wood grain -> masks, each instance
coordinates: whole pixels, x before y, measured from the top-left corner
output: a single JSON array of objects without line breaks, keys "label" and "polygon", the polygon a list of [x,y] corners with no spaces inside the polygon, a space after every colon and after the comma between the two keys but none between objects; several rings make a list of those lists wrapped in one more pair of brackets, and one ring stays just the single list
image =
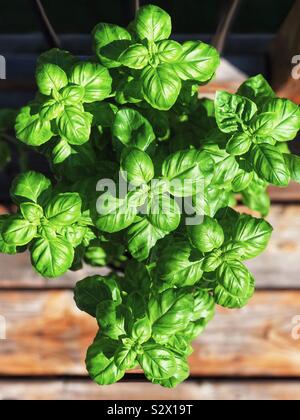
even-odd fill
[{"label": "wood grain", "polygon": [[[269,220],[274,227],[273,237],[269,246],[265,253],[257,258],[249,262],[248,265],[256,278],[258,288],[300,288],[299,274],[300,270],[300,245],[299,241],[300,227],[300,206],[296,205],[286,206],[278,205],[274,205],[270,214]],[[0,288],[72,288],[77,281],[89,275],[100,274],[104,275],[108,273],[107,269],[97,269],[85,266],[84,270],[76,272],[68,272],[64,277],[54,280],[50,280],[44,279],[34,272],[31,266],[29,255],[26,253],[15,256],[9,256],[0,254]],[[239,209],[243,211],[246,209]]]},{"label": "wood grain", "polygon": [[300,0],[296,0],[290,12],[282,26],[273,44],[271,51],[273,84],[279,96],[288,97],[299,103],[300,101],[300,94],[299,71],[298,69],[297,79],[292,77],[292,72],[294,67],[299,64],[299,60],[293,64],[292,59],[295,56],[299,56],[300,52],[300,28],[299,24],[300,14]]},{"label": "wood grain", "polygon": [[[300,332],[293,324],[293,319],[300,314],[300,291],[288,291],[266,292],[259,291],[246,309],[233,311],[219,309],[215,319],[210,324],[207,330],[194,344],[195,351],[190,361],[193,375],[202,376],[280,376],[300,377],[300,341],[292,338],[293,327],[296,333]],[[75,307],[71,291],[45,291],[17,292],[1,291],[0,296],[0,313],[5,318],[7,327],[6,340],[0,341],[0,375],[31,375],[35,376],[72,375],[86,375],[84,363],[85,353],[97,330],[96,322],[90,317],[78,311]]]},{"label": "wood grain", "polygon": [[74,400],[78,401],[87,400],[104,400],[108,401],[117,400],[153,400],[157,401],[164,400],[233,400],[237,401],[254,400],[300,400],[300,381],[234,381],[191,381],[180,385],[175,389],[166,389],[159,386],[148,383],[132,382],[134,383],[119,383],[111,386],[99,387],[90,381],[86,380],[31,380],[27,381],[17,380],[0,381],[0,400]]}]

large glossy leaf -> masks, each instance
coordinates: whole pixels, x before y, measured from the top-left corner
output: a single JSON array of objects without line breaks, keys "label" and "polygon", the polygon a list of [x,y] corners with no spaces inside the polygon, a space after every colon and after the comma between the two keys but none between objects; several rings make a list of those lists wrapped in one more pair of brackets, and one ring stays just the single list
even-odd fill
[{"label": "large glossy leaf", "polygon": [[121,161],[121,169],[123,173],[124,178],[128,180],[128,182],[135,186],[139,186],[143,184],[147,184],[153,179],[154,175],[154,166],[150,156],[146,153],[136,148],[125,148],[122,154]]},{"label": "large glossy leaf", "polygon": [[233,234],[233,240],[231,246],[231,250],[237,253],[238,258],[245,260],[257,257],[259,255],[265,250],[268,244],[273,231],[272,227],[269,223],[262,219],[257,219],[247,215],[240,215],[238,222],[234,227]]},{"label": "large glossy leaf", "polygon": [[287,186],[290,181],[290,175],[288,167],[282,154],[278,150],[275,146],[263,144],[253,146],[250,154],[250,158],[254,168],[259,177],[272,184],[278,186]]},{"label": "large glossy leaf", "polygon": [[119,199],[107,193],[102,195],[98,204],[97,209],[98,213],[97,220],[94,222],[98,229],[105,232],[112,233],[118,232],[130,226],[134,221],[136,217],[137,213],[137,206],[130,206],[128,199]]},{"label": "large glossy leaf", "polygon": [[179,331],[184,331],[190,320],[190,308],[193,307],[193,296],[187,291],[174,289],[170,289],[165,291],[161,294],[150,299],[148,307],[149,318],[152,325],[152,334],[154,339],[158,342],[162,342]]},{"label": "large glossy leaf", "polygon": [[143,346],[143,354],[138,357],[139,363],[143,369],[146,376],[149,380],[160,380],[167,379],[171,377],[175,374],[176,368],[176,360],[173,353],[169,350],[157,344],[148,344]]},{"label": "large glossy leaf", "polygon": [[204,187],[204,178],[207,173],[213,170],[213,161],[207,153],[195,150],[187,150],[183,151],[180,151],[173,154],[168,157],[163,164],[162,170],[162,174],[170,183],[170,191],[174,196],[181,197],[186,197],[191,196],[196,192],[198,188]]},{"label": "large glossy leaf", "polygon": [[255,102],[260,108],[266,100],[274,98],[276,96],[273,90],[269,84],[263,76],[260,74],[250,78],[243,83],[238,90],[238,94],[247,98]]},{"label": "large glossy leaf", "polygon": [[49,141],[53,137],[53,133],[51,129],[51,125],[49,121],[43,121],[40,117],[31,106],[26,106],[22,108],[16,119],[16,123],[15,127],[17,138],[24,143],[30,146],[40,146]]},{"label": "large glossy leaf", "polygon": [[199,82],[207,82],[213,77],[220,62],[219,54],[216,49],[209,45],[202,42],[192,41],[188,41],[183,44],[182,54],[173,67],[177,75],[183,80],[195,80]]},{"label": "large glossy leaf", "polygon": [[285,154],[284,157],[292,179],[297,182],[300,183],[300,157],[296,155],[292,154]]},{"label": "large glossy leaf", "polygon": [[35,240],[31,247],[31,255],[32,263],[38,273],[45,277],[53,278],[61,276],[67,272],[71,267],[73,262],[74,256],[74,250],[71,244],[64,240],[59,238],[49,240],[43,238]]},{"label": "large glossy leaf", "polygon": [[112,87],[112,80],[108,70],[104,67],[98,64],[86,62],[78,64],[73,68],[70,79],[70,82],[85,88],[84,89],[85,91],[84,98],[84,102],[90,103],[104,100],[106,98],[110,95]]},{"label": "large glossy leaf", "polygon": [[234,133],[239,130],[244,131],[247,123],[249,123],[256,113],[257,111],[257,107],[255,103],[248,99],[234,94],[230,94],[221,90],[220,92],[217,92],[215,103],[216,109],[216,120],[219,127],[222,132],[227,133]]},{"label": "large glossy leaf", "polygon": [[171,34],[172,28],[171,18],[165,11],[158,7],[154,5],[148,5],[139,9],[133,27],[137,35],[140,40],[147,40],[152,42],[164,40],[169,38]]},{"label": "large glossy leaf", "polygon": [[2,253],[11,255],[15,255],[17,252],[17,246],[15,245],[10,245],[6,243],[4,239],[2,234],[2,230],[6,220],[9,218],[9,215],[3,215],[1,216],[0,217],[0,253]]},{"label": "large glossy leaf", "polygon": [[11,196],[15,202],[19,204],[23,202],[27,202],[30,201],[35,203],[39,203],[43,201],[43,199],[48,197],[51,191],[51,184],[50,180],[40,173],[30,171],[20,175],[14,179],[10,191]]},{"label": "large glossy leaf", "polygon": [[105,337],[100,337],[102,338],[97,338],[88,350],[86,360],[86,366],[89,373],[91,377],[97,384],[102,385],[109,385],[116,382],[122,378],[125,374],[125,370],[120,370],[117,366],[114,359],[114,355],[117,350],[119,346],[119,342],[110,339]]},{"label": "large glossy leaf", "polygon": [[220,267],[217,272],[217,282],[218,284],[214,292],[216,303],[224,307],[233,309],[245,306],[253,295],[255,290],[255,283],[251,274],[243,264],[237,261],[225,261]]},{"label": "large glossy leaf", "polygon": [[300,128],[300,109],[298,105],[286,99],[273,99],[266,102],[262,108],[262,113],[258,115],[252,124],[251,129],[254,135],[261,137],[272,137],[275,141],[283,142],[293,140]]},{"label": "large glossy leaf", "polygon": [[103,65],[109,68],[115,68],[120,66],[122,64],[104,55],[102,50],[106,47],[119,42],[122,41],[128,46],[128,41],[131,42],[131,36],[127,30],[116,25],[105,23],[100,23],[93,29],[94,47],[97,55]]},{"label": "large glossy leaf", "polygon": [[89,314],[95,318],[98,304],[102,301],[109,300],[109,299],[118,304],[122,303],[121,302],[121,292],[119,286],[115,277],[112,275],[107,277],[95,276],[89,277],[77,283],[75,288],[74,297],[77,307],[81,310]]},{"label": "large glossy leaf", "polygon": [[155,135],[151,126],[147,119],[142,116],[139,112],[133,109],[125,108],[117,112],[113,127],[113,135],[119,140],[127,147],[135,147],[142,150],[146,150],[149,146],[155,139]]},{"label": "large glossy leaf", "polygon": [[216,220],[207,216],[205,216],[202,224],[191,226],[188,227],[188,234],[192,245],[200,251],[204,253],[210,252],[221,247],[224,241],[224,233],[222,228]]},{"label": "large glossy leaf", "polygon": [[90,135],[93,116],[87,112],[84,112],[80,107],[72,106],[67,106],[59,119],[58,123],[58,127],[60,136],[65,138],[70,144],[75,145],[81,145],[85,143],[89,140]]},{"label": "large glossy leaf", "polygon": [[169,233],[166,231],[158,228],[153,225],[147,217],[143,217],[140,221],[134,224],[128,231],[128,248],[132,256],[139,261],[144,261],[149,255],[152,248],[156,245],[157,241],[165,237]]},{"label": "large glossy leaf", "polygon": [[50,96],[54,90],[55,91],[58,92],[68,84],[68,78],[66,74],[63,69],[56,65],[52,64],[45,64],[37,68],[36,76],[37,84],[39,89],[42,94]]},{"label": "large glossy leaf", "polygon": [[2,230],[2,236],[4,240],[8,245],[19,246],[24,246],[31,242],[37,233],[37,226],[22,217],[23,216],[16,215],[6,219],[3,225]]},{"label": "large glossy leaf", "polygon": [[54,197],[46,208],[45,215],[48,220],[55,225],[59,225],[66,226],[70,225],[78,221],[81,215],[82,201],[80,195],[77,193],[61,193]]},{"label": "large glossy leaf", "polygon": [[164,63],[166,64],[161,64],[155,68],[151,66],[147,66],[144,70],[141,76],[144,96],[145,100],[154,108],[163,111],[170,110],[175,104],[181,91],[181,82],[170,64]]},{"label": "large glossy leaf", "polygon": [[172,286],[176,286],[180,287],[193,285],[199,281],[203,274],[201,257],[198,253],[194,253],[190,244],[186,241],[177,241],[172,242],[162,249],[158,263],[157,269],[160,280],[165,282]]}]

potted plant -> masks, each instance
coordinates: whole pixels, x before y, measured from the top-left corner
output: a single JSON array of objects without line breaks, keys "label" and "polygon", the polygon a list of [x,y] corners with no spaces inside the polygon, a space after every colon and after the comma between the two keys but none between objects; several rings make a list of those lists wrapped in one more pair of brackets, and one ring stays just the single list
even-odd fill
[{"label": "potted plant", "polygon": [[121,379],[128,370],[140,366],[149,380],[166,387],[174,387],[189,376],[188,358],[192,351],[191,343],[205,328],[214,315],[215,305],[231,308],[242,308],[254,294],[255,280],[243,262],[264,252],[273,230],[267,221],[237,212],[234,208],[238,196],[251,209],[267,217],[270,205],[267,189],[270,184],[286,188],[292,178],[300,182],[300,158],[289,153],[287,142],[295,138],[300,126],[300,111],[298,106],[288,100],[278,98],[261,75],[247,80],[235,94],[217,92],[215,101],[198,98],[198,87],[212,80],[219,64],[219,55],[213,47],[198,41],[191,41],[180,44],[171,40],[171,17],[159,7],[149,5],[140,9],[135,19],[127,29],[114,25],[101,23],[93,31],[95,57],[88,61],[80,61],[66,51],[50,50],[38,59],[36,77],[39,91],[34,100],[20,111],[15,123],[18,140],[48,156],[54,177],[53,182],[37,172],[22,173],[13,183],[10,196],[18,206],[18,213],[0,217],[0,251],[12,254],[29,249],[33,266],[43,276],[51,278],[61,276],[68,270],[80,270],[83,260],[95,266],[109,264],[118,269],[106,277],[94,276],[80,281],[75,288],[75,301],[79,308],[97,319],[100,329],[87,354],[87,368],[91,377],[100,385],[111,384]]}]

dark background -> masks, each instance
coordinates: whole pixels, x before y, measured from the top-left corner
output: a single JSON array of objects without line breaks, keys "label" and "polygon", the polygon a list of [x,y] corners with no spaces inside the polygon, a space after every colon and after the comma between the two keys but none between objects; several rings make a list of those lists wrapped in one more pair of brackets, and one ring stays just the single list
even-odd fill
[{"label": "dark background", "polygon": [[[128,23],[129,15],[128,0],[44,0],[43,3],[58,33],[89,33],[92,27],[100,21],[112,22],[123,25]],[[151,2],[141,0],[140,4],[150,3],[159,5],[169,12],[173,18],[174,32],[179,33],[214,33],[216,29],[218,20],[218,8],[221,2],[217,0],[152,0]],[[294,0],[244,0],[238,17],[232,31],[240,33],[254,33],[258,32],[275,33],[291,6]],[[30,0],[1,0],[0,33],[25,33],[39,31],[39,26],[32,10]]]}]

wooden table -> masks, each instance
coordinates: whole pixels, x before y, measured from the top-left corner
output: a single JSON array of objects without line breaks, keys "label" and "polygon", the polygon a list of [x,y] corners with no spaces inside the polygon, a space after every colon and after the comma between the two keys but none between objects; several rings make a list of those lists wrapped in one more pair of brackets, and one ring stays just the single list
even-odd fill
[{"label": "wooden table", "polygon": [[[248,264],[257,279],[257,291],[249,306],[242,310],[231,311],[220,309],[204,334],[194,342],[195,351],[190,360],[191,378],[174,390],[169,390],[143,382],[141,375],[128,375],[126,381],[107,387],[97,387],[87,377],[84,364],[85,352],[97,330],[95,320],[77,310],[73,301],[72,289],[76,281],[96,271],[86,267],[83,272],[67,275],[61,279],[52,281],[45,280],[33,273],[27,254],[14,257],[0,255],[0,314],[7,319],[7,340],[0,340],[0,399],[67,399],[74,400],[89,399],[156,399],[300,399],[300,341],[291,336],[300,332],[293,323],[300,314],[300,187],[293,183],[287,190],[272,189],[273,208],[269,218],[275,229],[272,241],[266,253]],[[101,269],[104,275],[107,269]]]}]

